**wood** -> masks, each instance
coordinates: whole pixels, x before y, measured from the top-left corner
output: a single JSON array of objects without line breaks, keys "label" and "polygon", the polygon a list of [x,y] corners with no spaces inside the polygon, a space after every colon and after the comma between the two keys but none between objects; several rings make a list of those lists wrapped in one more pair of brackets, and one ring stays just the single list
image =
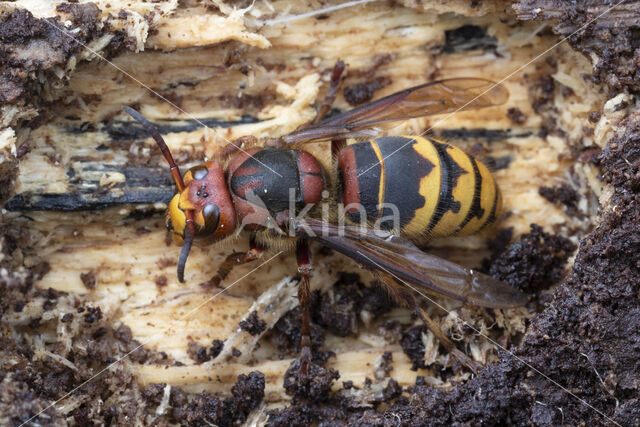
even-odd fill
[{"label": "wood", "polygon": [[[238,330],[238,322],[256,309],[270,327],[285,313],[298,305],[289,276],[295,274],[295,258],[274,247],[257,262],[238,266],[219,286],[234,286],[214,298],[221,289],[203,290],[201,286],[232,251],[246,251],[248,241],[242,238],[225,246],[194,248],[189,259],[185,285],[179,285],[174,273],[179,247],[167,243],[162,214],[175,189],[167,165],[143,129],[120,111],[123,104],[135,107],[158,127],[182,170],[217,154],[232,140],[247,135],[276,138],[312,120],[330,85],[333,64],[341,58],[347,65],[343,88],[383,78],[389,83],[372,94],[376,99],[407,87],[444,77],[478,77],[499,79],[524,66],[505,82],[511,97],[504,106],[457,114],[443,123],[440,118],[416,119],[399,124],[391,134],[417,134],[429,128],[430,134],[460,146],[494,167],[508,214],[501,226],[513,228],[517,237],[535,223],[578,239],[590,227],[601,188],[594,165],[575,163],[576,155],[593,144],[593,137],[583,132],[589,112],[601,108],[601,99],[593,85],[581,76],[590,67],[586,59],[562,45],[551,53],[555,68],[543,59],[528,66],[527,62],[558,41],[556,37],[538,32],[540,23],[516,23],[512,14],[503,12],[506,6],[487,2],[473,10],[468,1],[408,3],[409,8],[382,1],[283,24],[263,24],[309,11],[312,3],[287,0],[279,2],[256,1],[251,12],[203,7],[196,2],[159,2],[162,12],[151,16],[152,3],[111,1],[111,11],[124,10],[131,19],[119,24],[132,36],[139,51],[122,51],[108,61],[89,61],[91,54],[76,54],[68,85],[56,92],[50,104],[37,107],[44,120],[32,129],[16,118],[7,121],[16,135],[6,137],[7,147],[28,143],[32,150],[20,160],[15,193],[4,206],[12,220],[29,225],[43,237],[34,244],[52,269],[36,286],[66,291],[102,307],[106,317],[131,327],[134,337],[151,349],[163,351],[188,366],[131,366],[140,383],[165,382],[195,391],[228,393],[238,373],[259,369],[267,374],[267,403],[281,404],[290,398],[282,393],[282,376],[291,360],[277,360],[277,351],[265,341]],[[417,374],[442,387],[428,369],[414,372],[397,342],[388,342],[377,333],[377,324],[390,319],[411,323],[409,310],[399,308],[374,321],[356,337],[328,337],[325,347],[338,353],[328,364],[360,387],[373,373],[373,361],[386,350],[394,353],[394,377],[403,387],[414,383]],[[439,240],[432,243],[433,253],[474,268],[487,253],[489,236]],[[314,254],[312,289],[328,290],[340,271],[360,271],[357,266],[339,255]],[[197,365],[186,354],[189,339],[209,345],[213,338],[244,345],[241,357],[227,365],[232,345],[211,364]],[[568,182],[580,192],[579,215],[571,215],[540,197],[538,187]],[[480,308],[462,308],[449,300],[442,302],[453,313],[484,331],[491,325]],[[534,110],[531,97],[544,77],[556,83],[550,97],[556,111]],[[469,354],[482,364],[496,357],[493,348],[478,337],[467,343]],[[522,309],[505,312],[502,334],[521,332],[527,314]],[[425,312],[449,333],[455,330],[454,322],[447,322],[448,315],[422,302]],[[449,364],[448,356],[438,355],[435,338],[424,336],[432,363]],[[97,276],[96,288],[86,289],[79,276],[90,270]],[[333,106],[340,112],[352,108],[341,92]],[[330,158],[330,144],[316,144],[309,148]],[[517,108],[525,119],[514,122],[509,111]],[[275,259],[252,274],[253,269],[276,254]],[[546,132],[552,118],[560,132]],[[16,107],[24,115],[34,105]],[[56,13],[44,6],[41,17]],[[105,9],[104,21],[115,22]],[[580,97],[562,94],[567,88]],[[190,318],[183,317],[203,303]],[[258,340],[262,347],[252,353]],[[125,70],[135,81],[117,69]]]}]

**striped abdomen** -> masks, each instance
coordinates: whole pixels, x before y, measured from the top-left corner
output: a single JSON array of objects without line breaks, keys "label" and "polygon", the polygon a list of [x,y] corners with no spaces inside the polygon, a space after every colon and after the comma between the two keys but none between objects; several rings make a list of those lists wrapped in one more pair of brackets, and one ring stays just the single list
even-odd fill
[{"label": "striped abdomen", "polygon": [[359,217],[357,206],[365,213],[369,222],[380,221],[382,228],[391,228],[396,224],[407,237],[465,235],[477,232],[494,222],[501,208],[500,191],[486,166],[452,145],[421,137],[407,137],[384,137],[347,146],[339,154],[338,163],[342,184],[342,198],[348,214],[357,222]]}]

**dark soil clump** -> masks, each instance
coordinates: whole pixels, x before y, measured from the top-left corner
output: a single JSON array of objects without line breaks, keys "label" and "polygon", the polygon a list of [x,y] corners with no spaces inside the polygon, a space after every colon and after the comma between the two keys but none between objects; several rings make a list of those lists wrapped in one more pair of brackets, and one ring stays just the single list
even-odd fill
[{"label": "dark soil clump", "polygon": [[637,92],[640,88],[640,72],[636,65],[640,54],[638,47],[640,40],[640,26],[635,18],[638,13],[638,5],[634,2],[621,2],[617,4],[610,2],[567,2],[559,0],[518,0],[513,7],[521,20],[550,20],[555,23],[553,28],[555,32],[568,38],[570,45],[591,60],[598,59],[593,66],[593,82],[606,84],[615,94],[626,88]]},{"label": "dark soil clump", "polygon": [[575,209],[580,197],[579,193],[573,188],[566,184],[554,187],[541,186],[539,189],[539,194],[547,200],[554,204],[557,203],[565,206],[569,208]]},{"label": "dark soil clump", "polygon": [[[264,397],[265,378],[262,373],[253,371],[247,375],[240,375],[232,389],[232,396],[223,399],[208,392],[204,392],[196,395],[189,395],[178,387],[171,387],[169,405],[167,406],[166,421],[170,423],[193,426],[206,426],[210,425],[227,426],[239,425],[245,421],[249,413],[258,406]],[[141,392],[146,401],[153,405],[161,404],[166,384],[152,384]]]},{"label": "dark soil clump", "polygon": [[510,284],[529,294],[546,289],[561,279],[566,261],[576,248],[574,244],[567,238],[559,235],[554,235],[544,232],[541,227],[535,224],[531,224],[531,231],[521,236],[518,242],[513,243],[500,252],[493,255],[492,259],[485,262],[488,271],[493,277]]},{"label": "dark soil clump", "polygon": [[262,320],[258,316],[256,311],[253,311],[246,320],[241,321],[239,324],[240,328],[246,331],[250,334],[255,336],[263,332],[266,328],[267,324]]},{"label": "dark soil clump", "polygon": [[345,87],[344,94],[345,99],[350,105],[355,106],[362,104],[371,100],[376,91],[388,85],[390,82],[389,78],[380,77],[373,80],[361,83],[357,83],[352,86]]},{"label": "dark soil clump", "polygon": [[301,364],[299,359],[295,359],[291,364],[284,377],[284,387],[288,394],[313,401],[321,401],[326,399],[331,388],[333,381],[339,378],[338,372],[330,368],[325,368],[314,363],[310,363],[307,374],[303,375],[300,371]]},{"label": "dark soil clump", "polygon": [[412,362],[412,370],[416,370],[425,368],[424,357],[425,348],[422,339],[422,334],[426,332],[426,326],[415,326],[402,334],[401,345],[404,352]]},{"label": "dark soil clump", "polygon": [[363,284],[357,274],[343,273],[328,292],[316,295],[319,303],[312,306],[312,318],[318,324],[325,327],[334,334],[343,337],[356,335],[358,331],[358,320],[364,310],[374,318],[388,311],[394,306],[387,292],[382,287],[376,286],[368,287]]}]

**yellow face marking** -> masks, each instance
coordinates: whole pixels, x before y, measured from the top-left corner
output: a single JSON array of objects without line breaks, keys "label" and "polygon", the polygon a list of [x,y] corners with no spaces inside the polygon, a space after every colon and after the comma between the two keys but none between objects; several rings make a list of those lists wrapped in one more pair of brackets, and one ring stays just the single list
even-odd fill
[{"label": "yellow face marking", "polygon": [[382,214],[383,210],[381,207],[385,202],[385,165],[383,156],[379,147],[377,143],[373,140],[370,141],[371,146],[375,153],[379,163],[381,167],[380,169],[378,201],[378,218],[380,218]]},{"label": "yellow face marking", "polygon": [[184,174],[183,179],[183,181],[186,187],[192,180],[193,182],[193,175],[191,170],[189,170]]},{"label": "yellow face marking", "polygon": [[[189,200],[189,188],[187,184],[185,183],[186,187],[185,188],[179,195],[179,200],[178,207],[183,210],[193,210],[195,209],[195,205]],[[190,172],[186,173],[189,174]]]},{"label": "yellow face marking", "polygon": [[205,219],[202,210],[195,212],[194,219],[195,224],[201,227],[204,227],[205,225]]},{"label": "yellow face marking", "polygon": [[168,211],[169,221],[170,219],[174,232],[180,235],[184,235],[184,231],[186,226],[186,216],[183,210],[180,209],[179,204],[180,194],[176,194],[171,200],[169,204]]},{"label": "yellow face marking", "polygon": [[407,136],[405,137],[414,139],[418,142],[412,146],[419,156],[421,156],[433,164],[434,166],[430,173],[422,178],[419,185],[419,194],[423,196],[425,200],[424,206],[416,210],[414,216],[411,220],[402,230],[409,236],[418,236],[424,234],[435,212],[438,202],[442,176],[440,172],[440,159],[434,145],[426,138],[414,136]]}]

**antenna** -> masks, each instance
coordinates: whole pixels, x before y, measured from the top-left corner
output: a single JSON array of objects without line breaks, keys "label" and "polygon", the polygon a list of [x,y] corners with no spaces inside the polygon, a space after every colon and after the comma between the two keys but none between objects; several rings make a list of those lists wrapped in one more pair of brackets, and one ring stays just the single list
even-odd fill
[{"label": "antenna", "polygon": [[177,186],[179,191],[182,192],[185,187],[181,174],[178,168],[167,145],[155,126],[151,123],[138,112],[128,106],[124,106],[123,109],[126,112],[142,125],[143,128],[153,137],[170,167],[170,171]]},{"label": "antenna", "polygon": [[[173,158],[171,153],[167,145],[156,127],[135,110],[125,105],[122,109],[126,112],[142,125],[143,128],[153,137],[170,167],[170,171],[180,193],[184,190],[185,186],[181,173]],[[193,210],[185,210],[186,221],[184,235],[184,242],[182,246],[178,262],[177,271],[178,281],[184,283],[184,272],[187,259],[192,246],[195,233],[195,225],[193,217]]]}]

